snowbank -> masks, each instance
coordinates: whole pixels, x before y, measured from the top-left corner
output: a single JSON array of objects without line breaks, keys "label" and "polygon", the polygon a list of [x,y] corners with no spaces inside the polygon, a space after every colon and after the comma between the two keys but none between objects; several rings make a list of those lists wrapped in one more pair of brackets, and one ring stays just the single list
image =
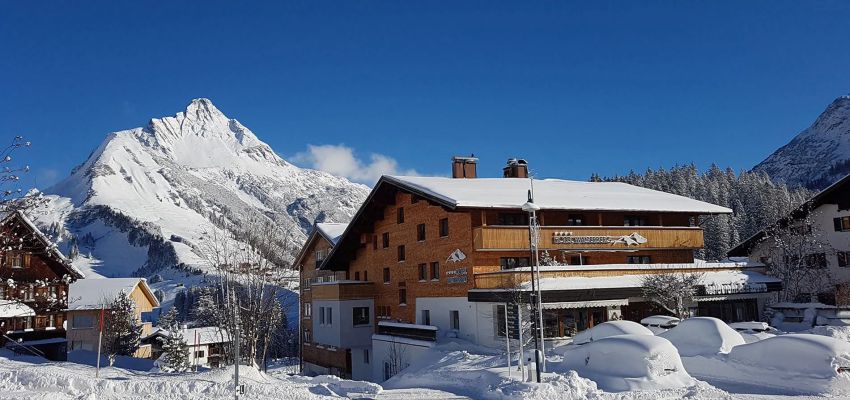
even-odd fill
[{"label": "snowbank", "polygon": [[721,320],[709,317],[693,317],[682,321],[674,328],[658,335],[668,340],[675,346],[682,357],[705,356],[711,357],[721,353],[727,353],[735,346],[746,343],[741,335]]},{"label": "snowbank", "polygon": [[588,343],[608,337],[628,334],[639,335],[653,335],[653,332],[646,327],[635,322],[624,320],[612,321],[602,323],[578,333],[574,336],[573,343],[579,345]]},{"label": "snowbank", "polygon": [[812,334],[830,337],[841,340],[846,342],[850,342],[850,326],[815,326],[810,331]]}]

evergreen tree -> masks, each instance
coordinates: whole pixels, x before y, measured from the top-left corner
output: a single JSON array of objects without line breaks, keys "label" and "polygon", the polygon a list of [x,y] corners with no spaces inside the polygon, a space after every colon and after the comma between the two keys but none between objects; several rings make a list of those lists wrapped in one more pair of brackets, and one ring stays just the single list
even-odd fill
[{"label": "evergreen tree", "polygon": [[163,329],[169,329],[173,325],[179,325],[179,317],[177,309],[175,307],[171,307],[166,313],[159,317],[157,322],[157,326]]},{"label": "evergreen tree", "polygon": [[729,250],[756,233],[768,227],[787,215],[813,194],[807,190],[802,188],[790,189],[785,185],[772,182],[765,173],[743,172],[739,174],[728,168],[722,169],[715,165],[711,166],[709,170],[700,174],[693,164],[666,169],[648,170],[643,174],[636,174],[633,170],[627,176],[616,176],[609,178],[601,178],[597,175],[591,176],[592,180],[625,182],[634,185],[677,194],[733,209],[733,215],[702,216],[698,222],[705,230],[705,249],[697,252],[697,257],[709,260],[718,260],[724,258]]},{"label": "evergreen tree", "polygon": [[209,291],[204,291],[198,298],[194,306],[192,313],[193,318],[197,326],[218,326],[218,311],[216,303],[212,293]]},{"label": "evergreen tree", "polygon": [[135,305],[128,295],[122,291],[111,303],[104,322],[103,343],[104,350],[107,354],[110,366],[114,364],[115,359],[117,355],[128,356],[132,356],[139,347],[142,326],[135,313]]},{"label": "evergreen tree", "polygon": [[183,336],[182,331],[179,327],[178,323],[174,322],[167,327],[167,334],[163,337],[157,338],[162,344],[163,353],[160,359],[161,364],[160,367],[164,372],[185,372],[190,370],[191,366],[189,359],[189,346]]}]

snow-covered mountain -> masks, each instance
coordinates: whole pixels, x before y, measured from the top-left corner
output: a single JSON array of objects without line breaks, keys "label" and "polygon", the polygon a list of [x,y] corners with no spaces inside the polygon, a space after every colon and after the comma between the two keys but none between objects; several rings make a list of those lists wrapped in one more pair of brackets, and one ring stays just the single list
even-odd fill
[{"label": "snow-covered mountain", "polygon": [[73,260],[87,275],[118,276],[149,276],[156,273],[166,276],[205,269],[201,251],[213,232],[238,230],[239,222],[250,218],[272,221],[288,240],[289,249],[278,255],[289,258],[300,246],[313,222],[348,222],[368,193],[368,187],[319,171],[299,168],[285,161],[241,123],[224,115],[207,99],[196,99],[175,116],[151,120],[146,127],[111,133],[83,164],[73,169],[69,177],[45,191],[50,200],[48,206],[34,212],[33,219],[69,253],[80,253]]},{"label": "snow-covered mountain", "polygon": [[792,186],[803,186],[813,189],[822,189],[850,172],[850,95],[837,98],[817,119],[814,124],[800,133],[786,145],[780,148],[752,169],[765,172],[774,180],[784,182]]}]

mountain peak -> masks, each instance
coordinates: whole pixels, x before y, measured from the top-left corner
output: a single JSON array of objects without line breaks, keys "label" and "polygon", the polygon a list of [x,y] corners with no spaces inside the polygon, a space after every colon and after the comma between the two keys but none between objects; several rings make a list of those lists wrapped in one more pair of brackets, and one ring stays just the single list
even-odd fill
[{"label": "mountain peak", "polygon": [[185,118],[192,120],[228,120],[228,118],[214,105],[210,99],[206,98],[198,98],[192,100],[187,106],[184,112]]}]

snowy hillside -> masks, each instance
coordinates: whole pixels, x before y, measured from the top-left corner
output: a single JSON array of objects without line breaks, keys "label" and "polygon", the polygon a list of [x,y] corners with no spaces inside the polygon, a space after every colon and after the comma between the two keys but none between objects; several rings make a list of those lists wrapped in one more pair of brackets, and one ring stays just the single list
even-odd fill
[{"label": "snowy hillside", "polygon": [[791,142],[780,148],[759,164],[752,170],[765,172],[775,180],[787,183],[791,186],[805,186],[812,189],[822,189],[850,172],[850,95],[837,98],[817,119],[814,124],[796,136]]},{"label": "snowy hillside", "polygon": [[177,270],[193,271],[206,269],[200,252],[214,231],[237,231],[246,219],[274,222],[286,239],[279,251],[277,261],[290,259],[306,238],[306,233],[314,221],[347,222],[368,194],[368,187],[319,171],[299,168],[285,161],[241,123],[224,115],[208,99],[196,99],[175,116],[151,120],[147,127],[111,133],[84,163],[74,169],[68,178],[45,191],[51,202],[32,216],[47,234],[58,241],[66,254],[76,255],[73,262],[90,276],[148,276],[157,273],[167,277]]}]

